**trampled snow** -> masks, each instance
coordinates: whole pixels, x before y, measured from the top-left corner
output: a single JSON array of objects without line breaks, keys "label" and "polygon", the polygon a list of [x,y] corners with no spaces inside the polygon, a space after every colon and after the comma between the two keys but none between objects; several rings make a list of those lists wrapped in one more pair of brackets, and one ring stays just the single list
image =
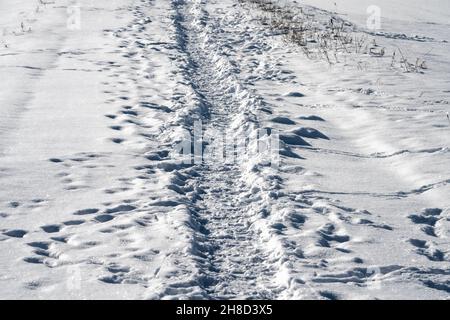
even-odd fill
[{"label": "trampled snow", "polygon": [[[140,0],[60,0],[48,1],[2,0],[0,4],[0,68],[3,81],[0,96],[0,299],[448,299],[450,291],[450,129],[449,2],[444,0],[416,1],[372,1]],[[301,28],[308,30],[304,39],[296,38]]]}]

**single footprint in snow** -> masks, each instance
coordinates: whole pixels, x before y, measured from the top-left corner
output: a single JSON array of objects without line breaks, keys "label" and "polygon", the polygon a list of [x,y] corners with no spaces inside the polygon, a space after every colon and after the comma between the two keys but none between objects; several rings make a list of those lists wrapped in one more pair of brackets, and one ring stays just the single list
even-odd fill
[{"label": "single footprint in snow", "polygon": [[119,205],[119,206],[112,208],[106,210],[106,213],[110,214],[115,213],[128,212],[136,209],[136,207],[131,205]]},{"label": "single footprint in snow", "polygon": [[20,205],[20,203],[16,201],[13,201],[9,203],[9,207],[14,208],[18,208]]},{"label": "single footprint in snow", "polygon": [[319,293],[321,297],[322,297],[328,300],[338,300],[339,298],[337,294],[333,292],[329,291],[320,291]]},{"label": "single footprint in snow", "polygon": [[24,230],[18,229],[14,230],[10,230],[3,233],[4,235],[15,238],[23,238],[28,232]]},{"label": "single footprint in snow", "polygon": [[31,247],[40,249],[44,250],[48,250],[50,247],[51,243],[49,242],[32,242],[27,244]]},{"label": "single footprint in snow", "polygon": [[287,94],[284,96],[289,97],[293,97],[297,98],[304,97],[304,94],[303,94],[299,92],[291,92]]},{"label": "single footprint in snow", "polygon": [[73,186],[69,186],[63,189],[66,189],[64,190],[72,191],[88,188],[87,186],[81,185],[71,185]]},{"label": "single footprint in snow", "polygon": [[129,275],[130,271],[130,268],[126,266],[122,266],[118,264],[114,263],[112,263],[106,267],[106,270],[112,274],[108,276],[106,276],[100,277],[99,280],[106,283],[113,284],[118,284],[126,282],[127,284],[137,283],[136,280],[131,279]]},{"label": "single footprint in snow", "polygon": [[283,231],[287,230],[287,228],[283,223],[279,222],[277,223],[273,223],[271,226],[271,228],[276,232],[274,233],[281,234],[282,234]]},{"label": "single footprint in snow", "polygon": [[41,203],[47,201],[44,199],[32,199],[31,201],[34,203]]},{"label": "single footprint in snow", "polygon": [[415,239],[410,239],[409,242],[414,246],[418,248],[427,248],[428,246],[427,247],[427,242],[423,240]]},{"label": "single footprint in snow", "polygon": [[84,221],[86,220],[70,220],[63,223],[63,224],[67,226],[75,226],[80,225],[86,222]]},{"label": "single footprint in snow", "polygon": [[294,212],[289,214],[290,221],[292,226],[297,229],[300,229],[306,221],[306,217],[305,216]]},{"label": "single footprint in snow", "polygon": [[65,172],[61,172],[55,175],[55,176],[59,178],[62,178],[70,176],[70,173]]},{"label": "single footprint in snow", "polygon": [[144,252],[137,253],[133,255],[133,258],[144,262],[149,262],[154,261],[156,256],[160,254],[160,252],[159,250],[151,249]]},{"label": "single footprint in snow", "polygon": [[138,113],[136,111],[128,110],[125,110],[121,111],[122,114],[130,116],[134,116],[134,117],[138,116]]},{"label": "single footprint in snow", "polygon": [[151,153],[147,155],[146,156],[147,159],[153,161],[160,161],[167,158],[169,156],[170,152],[167,150],[161,150],[163,151],[159,151]]},{"label": "single footprint in snow", "polygon": [[118,144],[122,144],[125,140],[126,139],[118,138],[111,138],[110,140],[114,143]]},{"label": "single footprint in snow", "polygon": [[44,264],[45,260],[44,260],[45,258],[41,256],[37,256],[39,257],[27,257],[23,258],[23,262],[24,261],[28,263],[35,264]]},{"label": "single footprint in snow", "polygon": [[286,117],[276,117],[271,120],[271,121],[275,123],[283,124],[288,125],[294,125],[297,123],[292,120]]},{"label": "single footprint in snow", "polygon": [[117,230],[113,228],[107,228],[99,230],[100,233],[109,234],[111,234],[117,232]]},{"label": "single footprint in snow", "polygon": [[131,270],[130,269],[129,267],[119,265],[115,263],[111,263],[106,269],[110,272],[115,274],[118,273],[127,273]]},{"label": "single footprint in snow", "polygon": [[422,225],[421,230],[426,234],[430,236],[437,237],[436,230],[436,225],[442,218],[441,213],[442,215],[443,210],[438,208],[428,208],[423,210],[418,214],[414,214],[407,216],[411,221],[416,224]]},{"label": "single footprint in snow", "polygon": [[103,276],[99,278],[99,281],[109,284],[121,284],[124,280],[122,275],[113,274],[112,276]]},{"label": "single footprint in snow", "polygon": [[298,135],[294,134],[281,134],[279,137],[281,141],[282,141],[286,144],[296,146],[311,146],[311,144],[307,142],[302,138]]},{"label": "single footprint in snow", "polygon": [[39,280],[35,280],[24,282],[23,286],[27,289],[30,290],[37,290],[42,287],[43,287],[46,282],[45,280],[37,279]]},{"label": "single footprint in snow", "polygon": [[59,236],[57,237],[51,237],[50,239],[57,242],[64,243],[68,243],[68,242],[70,238],[69,236]]},{"label": "single footprint in snow", "polygon": [[448,280],[438,281],[440,280],[433,281],[435,280],[425,280],[424,279],[423,284],[430,288],[443,291],[447,293],[450,293],[450,281]]},{"label": "single footprint in snow", "polygon": [[319,131],[313,128],[305,127],[301,127],[291,132],[294,134],[302,137],[314,139],[321,139],[330,140],[329,137],[328,137]]},{"label": "single footprint in snow", "polygon": [[300,116],[299,119],[301,120],[314,121],[318,121],[322,122],[326,121],[324,119],[320,117],[315,115],[310,115],[312,116]]},{"label": "single footprint in snow", "polygon": [[330,247],[330,242],[334,242],[343,243],[350,241],[350,237],[347,235],[341,234],[337,234],[336,232],[336,228],[333,224],[329,223],[321,227],[317,232],[320,237],[318,244],[323,247]]},{"label": "single footprint in snow", "polygon": [[129,188],[116,188],[114,189],[107,189],[103,190],[104,193],[109,194],[115,194],[128,191],[131,189]]},{"label": "single footprint in snow", "polygon": [[62,163],[63,161],[63,160],[56,158],[50,158],[49,161],[53,163]]},{"label": "single footprint in snow", "polygon": [[409,242],[416,248],[415,252],[426,257],[430,260],[432,261],[436,261],[440,262],[445,260],[445,256],[443,252],[435,248],[434,248],[433,244],[429,242],[424,240],[414,239],[410,239]]}]

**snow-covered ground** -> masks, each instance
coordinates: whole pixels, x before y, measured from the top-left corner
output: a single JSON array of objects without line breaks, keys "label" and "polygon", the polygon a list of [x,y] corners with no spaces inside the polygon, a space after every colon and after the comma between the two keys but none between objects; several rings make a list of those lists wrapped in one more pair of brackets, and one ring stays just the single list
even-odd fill
[{"label": "snow-covered ground", "polygon": [[[0,1],[0,68],[3,81],[0,90],[0,299],[449,299],[450,293],[450,125],[449,2],[445,0],[414,1],[292,0],[277,1],[281,12],[296,12],[320,25],[335,20],[353,30],[354,39],[367,39],[373,54],[348,48],[326,59],[310,57],[273,27],[277,18],[250,0],[56,0],[52,1],[4,0]],[[249,143],[249,149],[238,148],[220,160],[221,143],[228,144],[240,146]],[[376,30],[367,20],[379,11],[381,20]],[[406,58],[418,72],[405,72]],[[252,152],[262,145],[272,150],[268,153]],[[206,161],[197,159],[203,149]],[[208,161],[207,154],[220,153]]]}]

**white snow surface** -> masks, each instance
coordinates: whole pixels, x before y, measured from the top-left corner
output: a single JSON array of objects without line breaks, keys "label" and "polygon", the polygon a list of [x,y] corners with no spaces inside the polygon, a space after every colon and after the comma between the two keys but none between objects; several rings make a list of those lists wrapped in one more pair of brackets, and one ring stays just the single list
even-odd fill
[{"label": "white snow surface", "polygon": [[[261,12],[247,1],[227,0],[56,0],[52,1],[4,0],[0,1],[0,114],[0,299],[450,299],[450,85],[449,2],[445,0],[414,1],[398,0],[326,0],[280,1],[285,8],[302,7],[313,16],[342,18],[387,51],[383,57],[352,53],[340,55],[336,64],[306,57],[299,48],[261,22]],[[182,164],[177,157],[177,145],[200,119],[205,132],[215,130],[240,143],[263,128],[280,132],[280,165],[272,167],[259,155],[246,154],[234,162]],[[427,70],[407,73],[391,64],[391,54],[399,47],[409,59],[426,59]],[[382,28],[374,33],[366,28],[367,7],[375,4],[381,8]],[[71,29],[68,20],[79,7],[80,28]]]}]

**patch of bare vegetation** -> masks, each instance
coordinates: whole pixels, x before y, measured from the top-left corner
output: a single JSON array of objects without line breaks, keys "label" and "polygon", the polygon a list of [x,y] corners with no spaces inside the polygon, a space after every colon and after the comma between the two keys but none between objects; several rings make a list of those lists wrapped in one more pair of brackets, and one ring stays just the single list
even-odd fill
[{"label": "patch of bare vegetation", "polygon": [[[311,59],[321,59],[327,61],[331,65],[343,62],[349,54],[354,54],[379,58],[391,58],[391,67],[397,69],[399,68],[405,72],[422,72],[427,69],[426,62],[418,57],[414,63],[407,58],[400,49],[393,49],[389,55],[387,48],[378,45],[374,37],[356,30],[355,25],[329,12],[316,10],[308,7],[281,5],[271,0],[238,0],[243,4],[249,5],[252,12],[258,12],[258,18],[262,24],[270,27],[275,34],[282,35],[285,41],[299,46],[304,54]],[[362,62],[358,61],[357,66],[361,69]]]}]

